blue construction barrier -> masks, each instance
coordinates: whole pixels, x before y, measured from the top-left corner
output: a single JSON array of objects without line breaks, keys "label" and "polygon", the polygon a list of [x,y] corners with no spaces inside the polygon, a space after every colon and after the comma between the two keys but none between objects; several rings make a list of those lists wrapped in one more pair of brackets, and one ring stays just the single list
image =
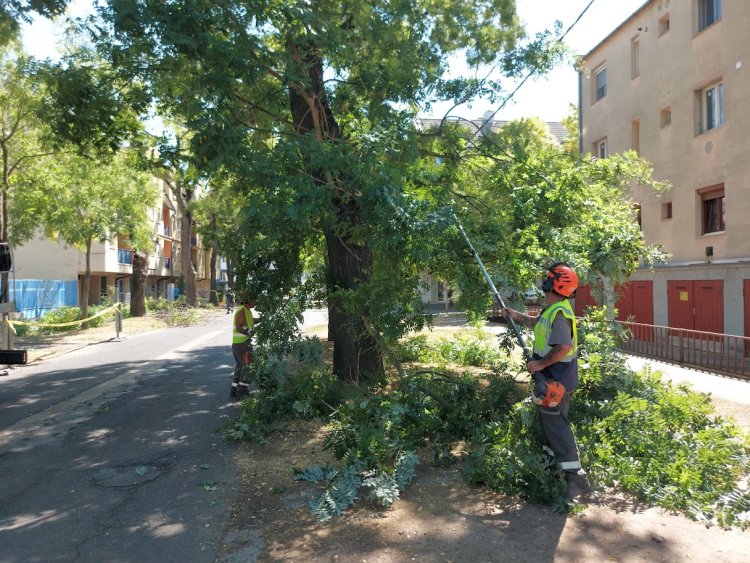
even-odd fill
[{"label": "blue construction barrier", "polygon": [[17,311],[26,319],[38,318],[50,311],[65,306],[78,306],[78,280],[14,280],[10,299],[15,299]]}]

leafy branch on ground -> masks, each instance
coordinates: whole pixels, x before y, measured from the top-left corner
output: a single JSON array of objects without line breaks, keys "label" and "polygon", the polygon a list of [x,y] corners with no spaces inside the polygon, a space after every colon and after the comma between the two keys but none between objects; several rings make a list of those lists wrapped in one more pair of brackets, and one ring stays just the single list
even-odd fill
[{"label": "leafy branch on ground", "polygon": [[[236,440],[266,440],[282,420],[292,417],[322,417],[328,429],[323,448],[332,452],[341,465],[294,469],[295,479],[325,482],[326,489],[310,508],[322,521],[334,517],[364,497],[384,508],[396,501],[416,474],[416,465],[426,457],[439,464],[462,461],[465,477],[471,482],[562,511],[579,510],[564,501],[565,482],[549,449],[544,446],[538,412],[528,399],[527,383],[515,381],[513,359],[495,350],[489,337],[479,334],[435,341],[419,336],[403,341],[399,350],[402,361],[408,362],[404,377],[394,376],[369,389],[345,386],[325,369],[314,338],[302,343],[294,358],[282,361],[259,357],[252,370],[260,391],[243,404],[227,435]],[[580,327],[580,387],[572,397],[570,414],[578,440],[582,460],[597,491],[612,487],[656,505],[714,525],[750,527],[750,495],[743,483],[750,469],[750,445],[746,436],[732,423],[716,414],[708,396],[670,383],[648,370],[637,373],[628,369],[616,346],[625,335],[606,319],[604,310],[592,310]]]}]

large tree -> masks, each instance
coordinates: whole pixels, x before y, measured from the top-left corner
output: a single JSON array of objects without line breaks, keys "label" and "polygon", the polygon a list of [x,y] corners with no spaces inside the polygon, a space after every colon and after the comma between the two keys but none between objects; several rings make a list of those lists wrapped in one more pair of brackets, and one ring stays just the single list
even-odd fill
[{"label": "large tree", "polygon": [[[42,98],[39,87],[33,78],[32,65],[24,58],[17,45],[11,43],[0,47],[0,243],[18,245],[29,239],[38,227],[40,217],[15,206],[15,198],[34,182],[49,178],[49,161],[54,151],[48,145],[49,130],[38,114]],[[9,294],[8,273],[2,273],[0,284],[1,301],[7,300]]]},{"label": "large tree", "polygon": [[[160,111],[191,130],[196,166],[212,174],[230,173],[248,208],[244,251],[235,259],[242,279],[263,280],[268,299],[277,298],[300,276],[301,250],[322,237],[327,267],[327,291],[336,374],[351,380],[383,372],[378,332],[404,331],[410,324],[403,321],[416,298],[413,276],[390,272],[394,242],[383,190],[398,191],[413,158],[417,138],[412,120],[419,105],[442,99],[464,102],[479,94],[501,93],[498,83],[445,79],[452,55],[463,56],[470,66],[489,64],[512,76],[527,68],[547,68],[554,57],[543,36],[525,48],[518,48],[523,36],[511,0],[468,0],[464,2],[327,0],[254,2],[189,0],[166,2],[111,0],[98,12],[111,25],[93,28],[103,53],[128,81],[135,77],[148,85]],[[393,292],[395,281],[406,285]]]},{"label": "large tree", "polygon": [[33,212],[49,238],[61,240],[81,250],[85,256],[85,267],[81,297],[81,308],[82,318],[87,318],[91,272],[91,250],[94,242],[101,242],[118,237],[136,252],[144,250],[148,251],[153,244],[147,211],[157,203],[158,190],[151,177],[135,167],[136,158],[126,152],[122,152],[108,161],[98,161],[70,153],[59,153],[53,163],[49,183],[29,185],[18,197],[18,205],[29,213]]}]

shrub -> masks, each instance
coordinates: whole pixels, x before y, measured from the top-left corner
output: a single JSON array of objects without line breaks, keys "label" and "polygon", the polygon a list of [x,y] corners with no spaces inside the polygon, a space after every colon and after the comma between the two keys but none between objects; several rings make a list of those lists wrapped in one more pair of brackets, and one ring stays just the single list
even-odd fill
[{"label": "shrub", "polygon": [[[43,314],[40,320],[40,324],[61,324],[81,320],[81,315],[80,308],[75,306],[63,306]],[[52,333],[63,332],[80,328],[80,325],[74,325],[59,327],[40,327],[40,332],[47,333]]]}]

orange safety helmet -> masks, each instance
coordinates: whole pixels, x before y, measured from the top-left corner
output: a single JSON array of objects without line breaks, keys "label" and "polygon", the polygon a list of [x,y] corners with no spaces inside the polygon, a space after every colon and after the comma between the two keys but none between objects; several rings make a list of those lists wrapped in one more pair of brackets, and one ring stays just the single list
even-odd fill
[{"label": "orange safety helmet", "polygon": [[554,292],[566,298],[572,297],[579,285],[579,280],[577,275],[573,269],[562,262],[557,262],[548,268],[547,274],[542,283],[542,289],[545,293]]}]

